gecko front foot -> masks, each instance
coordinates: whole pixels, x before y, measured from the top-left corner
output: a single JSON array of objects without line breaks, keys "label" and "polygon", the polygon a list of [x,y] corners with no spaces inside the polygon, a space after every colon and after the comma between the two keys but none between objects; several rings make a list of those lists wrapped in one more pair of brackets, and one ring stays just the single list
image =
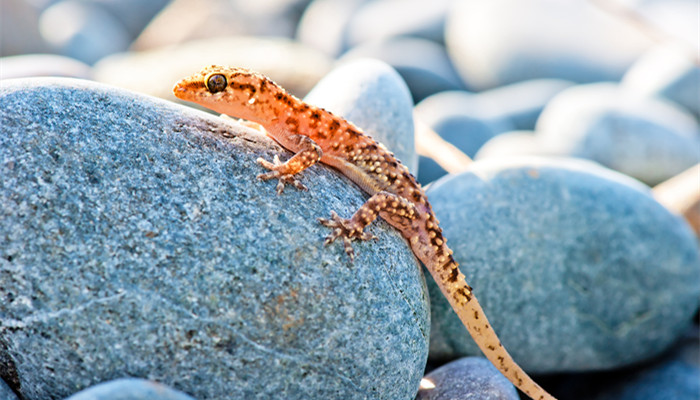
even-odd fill
[{"label": "gecko front foot", "polygon": [[267,180],[276,178],[278,179],[278,183],[276,187],[278,194],[282,194],[285,184],[290,184],[301,190],[308,190],[308,188],[295,178],[293,173],[288,173],[282,172],[287,169],[286,164],[280,162],[279,157],[275,155],[272,163],[259,157],[257,161],[261,166],[271,171],[270,172],[259,174],[256,178],[263,180]]},{"label": "gecko front foot", "polygon": [[364,240],[377,239],[376,236],[363,231],[365,225],[358,222],[353,219],[345,219],[341,218],[333,211],[331,211],[331,219],[319,218],[318,221],[324,226],[332,228],[334,230],[325,238],[325,245],[330,244],[339,238],[343,238],[344,249],[352,261],[354,261],[354,251],[351,244],[352,240]]}]

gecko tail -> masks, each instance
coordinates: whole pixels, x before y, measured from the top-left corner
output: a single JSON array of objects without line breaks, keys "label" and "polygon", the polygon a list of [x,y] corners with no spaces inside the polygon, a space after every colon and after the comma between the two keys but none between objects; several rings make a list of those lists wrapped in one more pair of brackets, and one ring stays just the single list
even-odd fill
[{"label": "gecko tail", "polygon": [[[476,343],[485,355],[499,370],[505,376],[519,389],[534,400],[557,400],[539,385],[515,362],[507,351],[503,346],[494,330],[491,326],[478,300],[472,293],[468,301],[454,307],[460,319],[465,326]],[[452,298],[448,297],[453,302]]]}]

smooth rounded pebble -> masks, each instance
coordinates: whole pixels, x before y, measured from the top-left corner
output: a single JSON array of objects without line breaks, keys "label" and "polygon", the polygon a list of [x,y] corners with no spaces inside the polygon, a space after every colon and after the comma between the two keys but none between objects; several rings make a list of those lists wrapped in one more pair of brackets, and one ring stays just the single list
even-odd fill
[{"label": "smooth rounded pebble", "polygon": [[474,399],[485,400],[520,400],[515,388],[487,359],[478,357],[467,357],[449,363],[427,374],[422,381],[416,400],[470,400]]},{"label": "smooth rounded pebble", "polygon": [[304,96],[331,68],[331,60],[319,51],[283,38],[230,37],[232,38],[213,38],[190,42],[176,46],[133,53],[119,53],[106,58],[94,66],[94,80],[171,100],[176,100],[172,93],[173,83],[211,64],[250,68],[266,75],[296,96]]},{"label": "smooth rounded pebble", "polygon": [[416,178],[419,183],[424,186],[434,181],[447,174],[448,172],[444,169],[432,158],[425,156],[420,155],[418,159],[418,174]]},{"label": "smooth rounded pebble", "polygon": [[79,60],[88,64],[93,64],[107,55],[126,50],[131,42],[131,38],[122,22],[98,3],[75,0],[65,0],[54,4],[42,12],[39,22],[39,27],[43,38],[61,54]]},{"label": "smooth rounded pebble", "polygon": [[322,79],[303,100],[309,103],[321,107],[345,118],[384,145],[413,173],[415,173],[417,165],[417,158],[414,141],[413,104],[409,90],[401,77],[392,67],[381,61],[370,59],[359,59],[342,63]]},{"label": "smooth rounded pebble", "polygon": [[443,46],[425,39],[409,38],[392,38],[384,40],[377,40],[356,46],[343,55],[339,61],[344,62],[348,60],[362,58],[375,58],[387,63],[397,70],[406,82],[415,101],[417,102],[430,95],[443,91],[465,89],[464,85],[454,69]]},{"label": "smooth rounded pebble", "polygon": [[347,26],[355,11],[363,5],[367,0],[314,0],[307,6],[302,15],[295,36],[298,41],[320,50],[332,57],[336,57],[348,48],[346,31]]},{"label": "smooth rounded pebble", "polygon": [[2,5],[2,12],[0,12],[0,27],[2,27],[2,33],[0,36],[0,56],[4,57],[9,56],[34,53],[44,53],[49,51],[50,47],[41,35],[38,28],[38,17],[40,10],[38,4],[24,0],[3,0]]},{"label": "smooth rounded pebble", "polygon": [[700,127],[693,116],[670,102],[654,98],[644,98],[632,91],[614,83],[599,83],[572,87],[562,92],[549,102],[538,119],[536,128],[538,139],[549,153],[591,159],[607,167],[629,175],[653,186],[685,170],[700,161]]},{"label": "smooth rounded pebble", "polygon": [[427,39],[439,43],[443,42],[446,15],[453,0],[432,0],[429,5],[423,0],[376,0],[365,2],[353,15],[346,28],[347,42],[352,46],[375,40],[401,36],[407,36]]},{"label": "smooth rounded pebble", "polygon": [[[623,366],[653,357],[665,349],[684,332],[697,309],[700,292],[700,257],[697,239],[684,220],[672,214],[654,200],[644,185],[623,175],[582,160],[531,158],[473,162],[465,173],[442,178],[428,187],[427,194],[457,260],[504,346],[524,369],[533,373],[600,370]],[[431,302],[431,359],[448,359],[480,352],[433,282],[428,279]]]},{"label": "smooth rounded pebble", "polygon": [[66,400],[196,400],[193,398],[183,393],[156,382],[142,379],[130,378],[122,378],[93,386],[79,392],[67,398]]},{"label": "smooth rounded pebble", "polygon": [[130,38],[135,38],[148,24],[171,0],[150,0],[146,1],[140,0],[100,0],[95,3],[97,3],[111,14],[116,17],[119,21],[126,29]]},{"label": "smooth rounded pebble", "polygon": [[675,102],[693,113],[696,117],[700,119],[700,66],[693,61],[693,57],[698,56],[685,49],[672,45],[656,46],[649,51],[635,63],[625,75],[622,81],[622,85],[641,95],[648,96],[659,96]]},{"label": "smooth rounded pebble", "polygon": [[123,376],[153,379],[197,398],[281,398],[409,399],[415,394],[426,362],[429,331],[428,301],[423,276],[405,239],[382,220],[367,229],[380,240],[352,244],[357,256],[352,264],[340,243],[324,246],[323,239],[330,232],[316,221],[334,211],[347,218],[367,199],[356,186],[325,165],[312,166],[299,178],[310,190],[301,191],[289,186],[278,196],[273,181],[262,182],[255,177],[264,171],[255,159],[290,158],[289,154],[260,133],[211,114],[86,80],[36,79],[3,81],[0,91],[0,177],[0,239],[0,361],[0,375],[27,399],[62,398],[100,382]]},{"label": "smooth rounded pebble", "polygon": [[536,79],[520,82],[481,92],[469,98],[475,103],[469,108],[478,108],[484,117],[493,120],[501,119],[509,121],[515,130],[531,130],[535,128],[536,122],[541,112],[549,101],[562,91],[572,86],[572,82],[559,79]]},{"label": "smooth rounded pebble", "polygon": [[494,137],[485,143],[478,151],[474,157],[475,160],[479,160],[500,157],[508,157],[528,155],[544,155],[543,145],[538,141],[537,137],[533,131],[510,131]]},{"label": "smooth rounded pebble", "polygon": [[501,116],[491,118],[490,111],[473,98],[477,95],[464,91],[449,91],[436,94],[425,99],[416,105],[415,110],[416,117],[426,124],[436,132],[444,139],[454,145],[467,155],[473,157],[480,147],[491,138],[500,133],[512,130],[513,126],[509,120]]},{"label": "smooth rounded pebble", "polygon": [[624,19],[613,17],[589,1],[532,0],[525,2],[518,0],[465,0],[455,1],[447,17],[445,36],[448,52],[464,80],[477,90],[481,90],[525,80],[541,78],[558,78],[581,83],[620,79],[629,66],[640,56],[651,43],[645,33]]},{"label": "smooth rounded pebble", "polygon": [[71,58],[57,55],[47,54],[30,54],[26,55],[22,55],[0,58],[0,79],[8,79],[42,76],[68,77],[84,79],[90,79],[92,75],[91,67],[84,63]]},{"label": "smooth rounded pebble", "polygon": [[[216,38],[260,37],[292,38],[300,14],[301,3],[307,0],[240,1],[236,0],[209,0],[203,1],[181,0],[169,0],[164,8],[152,19],[132,45],[130,49],[138,51],[178,45],[189,42]],[[274,63],[274,56],[270,55],[269,61]]]}]

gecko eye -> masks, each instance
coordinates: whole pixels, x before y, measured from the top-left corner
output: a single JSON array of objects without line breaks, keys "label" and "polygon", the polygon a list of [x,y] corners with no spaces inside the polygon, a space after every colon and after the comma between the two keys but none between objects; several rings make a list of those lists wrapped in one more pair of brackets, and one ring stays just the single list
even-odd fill
[{"label": "gecko eye", "polygon": [[225,90],[227,85],[227,81],[225,76],[221,74],[214,74],[207,78],[206,82],[206,86],[208,90],[212,93],[216,93]]}]

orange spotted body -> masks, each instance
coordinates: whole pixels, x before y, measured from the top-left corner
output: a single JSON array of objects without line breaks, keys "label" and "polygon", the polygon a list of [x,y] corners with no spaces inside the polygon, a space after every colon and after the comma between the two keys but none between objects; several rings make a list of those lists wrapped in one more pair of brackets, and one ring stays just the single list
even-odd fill
[{"label": "orange spotted body", "polygon": [[454,259],[424,192],[405,166],[389,151],[348,121],[320,108],[304,103],[262,75],[245,69],[211,66],[177,83],[173,90],[176,97],[194,102],[221,113],[245,119],[262,125],[272,138],[295,155],[283,164],[276,157],[273,164],[260,158],[258,162],[270,172],[259,175],[261,179],[278,179],[277,192],[282,192],[285,183],[306,189],[294,176],[319,161],[334,167],[357,184],[372,197],[349,219],[343,219],[333,212],[330,219],[318,219],[322,224],[333,229],[326,242],[342,239],[348,256],[355,257],[350,241],[372,239],[372,235],[364,232],[364,228],[380,216],[400,231],[408,241],[413,252],[428,269],[457,314],[488,359],[514,384],[533,399],[555,399],[538,385],[515,363],[499,341]]}]

